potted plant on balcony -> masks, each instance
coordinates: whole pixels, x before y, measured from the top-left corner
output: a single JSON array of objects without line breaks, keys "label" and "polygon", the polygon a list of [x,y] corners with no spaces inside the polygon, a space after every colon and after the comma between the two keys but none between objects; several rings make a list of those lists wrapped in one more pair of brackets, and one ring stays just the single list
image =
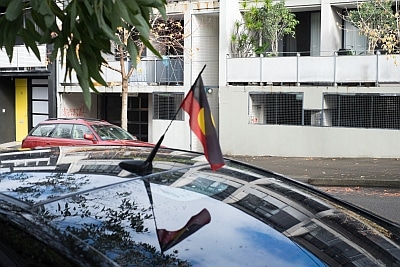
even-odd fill
[{"label": "potted plant on balcony", "polygon": [[379,49],[381,48],[385,50],[389,53],[392,53],[398,43],[399,36],[398,31],[399,33],[398,24],[399,14],[394,12],[392,8],[392,1],[386,0],[369,0],[369,1],[358,3],[356,9],[347,12],[341,16],[344,20],[349,22],[355,26],[360,32],[362,34],[367,37],[368,43],[368,47],[367,54],[374,54],[375,49]]},{"label": "potted plant on balcony", "polygon": [[[289,34],[295,37],[295,28],[299,21],[295,19],[295,15],[286,8],[284,1],[275,3],[271,0],[264,0],[264,3],[262,7],[258,7],[259,1],[245,1],[243,7],[245,10],[243,17],[244,23],[245,26],[252,35],[254,39],[253,43],[256,54],[260,54],[267,51],[270,47],[270,55],[278,55],[278,43],[284,36]],[[248,5],[252,3],[254,5]]]},{"label": "potted plant on balcony", "polygon": [[247,29],[244,25],[244,23],[237,20],[236,22],[235,20],[234,28],[233,32],[231,36],[231,48],[232,56],[235,57],[250,57],[252,54],[252,52],[254,40],[253,38]]}]

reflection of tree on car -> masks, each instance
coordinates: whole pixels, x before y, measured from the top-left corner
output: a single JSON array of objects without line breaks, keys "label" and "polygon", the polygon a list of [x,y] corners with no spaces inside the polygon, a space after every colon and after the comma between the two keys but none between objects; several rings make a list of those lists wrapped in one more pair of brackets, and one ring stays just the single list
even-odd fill
[{"label": "reflection of tree on car", "polygon": [[[165,254],[161,252],[154,246],[144,242],[136,241],[135,236],[142,234],[149,235],[149,229],[144,222],[154,220],[150,206],[144,209],[133,197],[132,192],[123,191],[105,196],[103,191],[87,194],[76,194],[67,199],[62,199],[53,203],[39,205],[36,209],[47,221],[56,221],[63,222],[58,229],[60,234],[66,239],[72,248],[76,245],[78,240],[90,240],[90,246],[102,253],[116,256],[108,256],[118,263],[129,262],[129,266],[165,266],[178,264],[183,267],[190,266],[186,261],[179,259],[177,253]],[[52,175],[39,175],[32,181],[33,176],[26,174],[18,177],[23,185],[14,189],[12,195],[17,198],[22,198],[30,202],[30,199],[41,199],[45,202],[47,194],[55,196],[87,188],[94,179],[104,179],[100,175],[89,181],[87,175],[56,173]],[[102,204],[110,201],[115,202],[115,206],[106,206]],[[25,187],[29,183],[29,190]],[[116,191],[110,190],[110,193]]]}]

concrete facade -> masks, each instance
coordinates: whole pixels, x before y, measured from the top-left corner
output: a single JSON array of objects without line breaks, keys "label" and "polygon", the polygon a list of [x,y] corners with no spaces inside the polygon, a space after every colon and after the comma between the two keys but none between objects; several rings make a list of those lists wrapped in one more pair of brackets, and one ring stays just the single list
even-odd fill
[{"label": "concrete facade", "polygon": [[[172,1],[168,6],[168,14],[182,14],[185,22],[185,31],[189,35],[184,41],[185,46],[184,59],[184,79],[183,86],[156,86],[132,84],[129,90],[133,92],[145,92],[151,95],[155,92],[176,93],[182,92],[186,94],[201,68],[207,66],[202,76],[206,87],[214,88],[208,98],[216,120],[222,150],[225,155],[237,155],[311,157],[400,157],[400,148],[397,141],[400,136],[400,129],[375,129],[313,126],[254,124],[249,121],[249,95],[254,92],[263,93],[286,93],[295,92],[303,94],[303,109],[321,110],[325,93],[351,94],[377,94],[386,93],[395,95],[400,93],[399,83],[400,79],[396,73],[385,79],[391,80],[389,85],[370,86],[367,82],[375,83],[377,78],[373,66],[365,70],[360,67],[360,74],[351,70],[357,69],[360,64],[372,65],[364,58],[353,58],[337,66],[332,64],[334,52],[346,45],[346,37],[339,26],[342,22],[338,14],[345,9],[353,7],[356,1],[340,1],[328,0],[314,1],[308,0],[286,1],[286,6],[296,14],[310,14],[311,35],[310,50],[315,57],[304,57],[300,59],[309,64],[299,70],[295,69],[294,59],[289,57],[279,57],[270,61],[262,68],[253,65],[245,59],[239,63],[240,72],[234,75],[235,82],[231,83],[227,74],[232,67],[230,43],[234,21],[241,19],[242,1],[232,0],[219,1]],[[184,121],[174,121],[165,136],[163,145],[184,149],[202,151],[202,147],[188,127],[188,115]],[[168,126],[171,121],[153,119],[151,107],[149,113],[149,142],[156,142]],[[269,73],[278,81],[271,84],[259,83],[258,77]],[[101,92],[120,92],[120,88],[117,84],[111,88],[99,88]],[[337,85],[335,80],[338,75],[344,75],[344,83]],[[296,75],[302,75],[306,82],[296,80]],[[357,86],[346,84],[347,81],[356,80]],[[72,89],[64,86],[63,90],[79,91],[79,88]],[[63,110],[63,105],[71,105],[61,101],[59,110]],[[336,71],[333,79],[331,74],[327,74],[328,70]],[[346,74],[351,72],[355,76],[346,78]],[[392,69],[383,73],[393,73]],[[150,108],[153,103],[150,96]],[[292,85],[285,85],[285,81]]]}]

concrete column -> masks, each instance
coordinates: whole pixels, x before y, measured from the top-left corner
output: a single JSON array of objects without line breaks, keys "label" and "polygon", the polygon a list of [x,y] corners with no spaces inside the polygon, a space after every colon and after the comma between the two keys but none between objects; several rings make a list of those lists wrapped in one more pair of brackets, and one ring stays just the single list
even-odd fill
[{"label": "concrete column", "polygon": [[320,47],[321,51],[320,56],[332,56],[333,52],[341,48],[342,42],[342,36],[340,27],[337,25],[341,25],[341,19],[338,14],[341,10],[335,8],[330,4],[330,0],[321,0],[321,45]]},{"label": "concrete column", "polygon": [[228,54],[230,54],[231,37],[233,30],[234,22],[241,19],[240,8],[241,8],[240,4],[238,0],[222,0],[218,3],[220,4],[219,21],[219,86],[226,86],[226,59]]}]

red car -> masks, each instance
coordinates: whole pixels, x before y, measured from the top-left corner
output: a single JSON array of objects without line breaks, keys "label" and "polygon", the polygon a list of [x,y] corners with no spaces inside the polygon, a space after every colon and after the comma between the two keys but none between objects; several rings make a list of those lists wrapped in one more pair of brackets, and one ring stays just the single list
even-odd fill
[{"label": "red car", "polygon": [[97,145],[113,145],[136,146],[153,146],[150,144],[139,140],[128,132],[117,126],[103,120],[82,118],[76,118],[70,119],[49,119],[38,124],[35,128],[31,130],[27,137],[22,142],[21,148],[53,147],[51,146],[74,146]]}]

